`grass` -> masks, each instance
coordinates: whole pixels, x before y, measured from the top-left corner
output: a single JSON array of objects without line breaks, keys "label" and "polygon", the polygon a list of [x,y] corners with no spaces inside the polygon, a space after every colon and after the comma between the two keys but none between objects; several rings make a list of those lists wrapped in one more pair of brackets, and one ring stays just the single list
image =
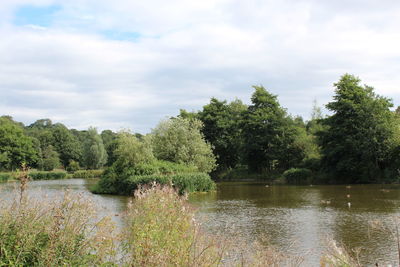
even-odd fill
[{"label": "grass", "polygon": [[106,266],[115,261],[115,239],[113,228],[109,218],[105,217],[101,219],[97,219],[95,205],[90,199],[82,195],[71,194],[67,191],[55,199],[48,199],[44,197],[37,199],[30,197],[25,189],[28,178],[27,172],[22,172],[21,177],[20,192],[15,194],[16,198],[11,200],[1,200],[0,205],[0,266],[97,266],[101,265]]}]

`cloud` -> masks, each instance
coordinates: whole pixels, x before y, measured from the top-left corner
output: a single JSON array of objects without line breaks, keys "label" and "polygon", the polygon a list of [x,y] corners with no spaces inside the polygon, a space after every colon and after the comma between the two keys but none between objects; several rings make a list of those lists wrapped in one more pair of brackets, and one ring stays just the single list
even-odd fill
[{"label": "cloud", "polygon": [[213,97],[232,100],[237,97],[248,103],[252,90],[251,85],[262,84],[274,94],[278,94],[282,105],[292,114],[298,114],[308,118],[314,97],[322,104],[331,100],[333,83],[345,72],[356,74],[366,83],[375,87],[378,93],[393,98],[396,105],[400,104],[399,76],[400,66],[400,38],[398,34],[400,3],[393,1],[346,1],[342,1],[290,0],[282,1],[240,0],[170,1],[166,2],[158,0],[140,1],[73,0],[69,1],[49,0],[4,0],[0,9],[0,34],[8,37],[0,39],[0,113],[13,115],[17,119],[29,124],[36,119],[47,117],[80,129],[93,125],[103,129],[131,128],[135,131],[148,132],[161,118],[178,114],[180,108],[198,110]]}]

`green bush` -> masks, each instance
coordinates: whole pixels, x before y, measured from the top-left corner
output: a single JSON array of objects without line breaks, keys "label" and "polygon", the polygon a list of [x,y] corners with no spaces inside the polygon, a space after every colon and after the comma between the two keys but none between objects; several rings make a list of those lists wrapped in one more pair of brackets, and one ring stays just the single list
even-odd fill
[{"label": "green bush", "polygon": [[73,160],[70,160],[70,161],[67,167],[66,168],[67,171],[72,173],[78,171],[80,168],[79,163]]},{"label": "green bush", "polygon": [[63,172],[31,172],[27,175],[33,180],[50,180],[63,179],[67,178],[67,173]]},{"label": "green bush", "polygon": [[312,177],[312,171],[308,169],[302,168],[291,168],[283,173],[284,178],[285,178],[287,183],[290,184],[304,184],[308,182],[309,182]]},{"label": "green bush", "polygon": [[90,178],[97,178],[101,177],[104,171],[102,170],[79,170],[81,171],[77,171],[72,174],[72,178],[81,178],[85,179]]},{"label": "green bush", "polygon": [[205,191],[209,191],[215,189],[215,184],[207,173],[183,173],[181,174],[159,175],[160,174],[152,175],[134,175],[122,180],[121,179],[117,180],[115,176],[107,176],[107,179],[102,179],[92,191],[95,193],[106,193],[113,194],[130,195],[141,186],[156,183],[162,185],[167,185],[171,184],[182,194],[186,192]]},{"label": "green bush", "polygon": [[0,173],[0,182],[3,182],[13,179],[13,176],[11,174],[7,173]]},{"label": "green bush", "polygon": [[196,172],[197,168],[194,166],[187,165],[170,162],[166,161],[158,160],[151,163],[149,163],[139,164],[134,167],[132,167],[132,174],[137,175],[149,175],[158,174],[163,175],[168,174],[185,173],[189,173]]}]

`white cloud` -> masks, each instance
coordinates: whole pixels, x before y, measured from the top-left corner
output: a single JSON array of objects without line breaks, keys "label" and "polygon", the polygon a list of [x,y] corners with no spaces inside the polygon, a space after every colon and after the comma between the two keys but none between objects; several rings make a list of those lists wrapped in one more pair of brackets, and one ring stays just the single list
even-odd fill
[{"label": "white cloud", "polygon": [[[71,127],[85,128],[92,124],[100,129],[130,127],[135,131],[147,132],[159,119],[176,114],[181,107],[192,110],[201,108],[212,97],[232,99],[238,97],[248,102],[254,84],[262,84],[280,98],[282,104],[291,113],[308,117],[313,99],[317,98],[321,104],[331,100],[332,84],[345,72],[356,74],[366,83],[375,87],[378,93],[392,97],[396,105],[400,105],[400,76],[400,36],[398,32],[400,25],[400,4],[396,1],[372,1],[332,2],[311,0],[295,1],[228,0],[186,1],[171,0],[167,2],[158,0],[140,1],[73,0],[68,2],[57,0],[4,0],[0,12],[0,35],[8,37],[0,39],[0,113],[12,115],[26,123],[44,117],[57,119]],[[61,6],[51,24],[45,27],[38,25],[12,26],[14,12],[19,6],[29,4],[40,6],[52,4]],[[139,35],[134,41],[112,40],[109,32],[134,32]]]}]

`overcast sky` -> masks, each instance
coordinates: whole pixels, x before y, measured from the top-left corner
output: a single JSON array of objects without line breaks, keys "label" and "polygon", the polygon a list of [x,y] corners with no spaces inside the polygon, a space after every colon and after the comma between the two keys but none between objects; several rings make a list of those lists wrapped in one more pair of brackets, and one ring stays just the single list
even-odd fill
[{"label": "overcast sky", "polygon": [[136,132],[146,133],[165,117],[177,115],[180,109],[198,110],[213,97],[230,100],[236,97],[248,103],[253,90],[252,85],[264,85],[271,93],[279,95],[279,102],[292,114],[309,118],[313,99],[322,105],[330,101],[333,94],[333,84],[345,73],[356,74],[365,83],[376,88],[377,93],[392,98],[395,105],[400,105],[400,1],[379,0],[278,0],[168,0],[0,0],[0,115],[7,114],[28,125],[39,118],[49,118],[73,128],[84,129],[95,125],[99,130],[129,128]]}]

